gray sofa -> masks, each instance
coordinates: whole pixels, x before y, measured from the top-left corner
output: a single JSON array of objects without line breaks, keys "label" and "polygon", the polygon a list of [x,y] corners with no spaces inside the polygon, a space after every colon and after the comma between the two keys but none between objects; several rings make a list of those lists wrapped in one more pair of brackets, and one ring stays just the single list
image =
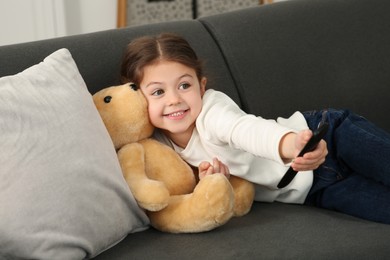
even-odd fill
[{"label": "gray sofa", "polygon": [[[245,111],[268,118],[291,115],[296,110],[304,111],[329,107],[353,109],[390,132],[390,89],[390,0],[292,0],[284,2],[186,21],[180,21],[119,29],[42,41],[0,47],[0,76],[14,74],[40,61],[55,50],[65,47],[70,50],[91,93],[108,86],[118,84],[120,62],[126,44],[138,36],[168,31],[178,33],[186,37],[206,63],[206,70],[210,87],[223,91],[232,97]],[[130,234],[118,244],[98,255],[96,259],[345,259],[390,259],[390,226],[363,220],[335,212],[306,206],[255,202],[249,214],[240,218],[234,218],[225,225],[209,232],[194,234],[167,234],[152,229]]]}]

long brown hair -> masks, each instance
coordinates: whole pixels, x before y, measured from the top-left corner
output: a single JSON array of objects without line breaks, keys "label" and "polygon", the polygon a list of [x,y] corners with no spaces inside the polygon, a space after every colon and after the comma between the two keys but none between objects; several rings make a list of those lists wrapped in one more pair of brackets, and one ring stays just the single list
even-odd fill
[{"label": "long brown hair", "polygon": [[122,83],[131,82],[135,83],[138,87],[143,77],[143,69],[144,67],[160,60],[164,60],[178,62],[195,70],[197,76],[200,81],[203,75],[202,63],[189,43],[181,36],[171,33],[165,33],[155,36],[144,36],[136,39],[129,43],[123,58],[121,68],[121,77]]}]

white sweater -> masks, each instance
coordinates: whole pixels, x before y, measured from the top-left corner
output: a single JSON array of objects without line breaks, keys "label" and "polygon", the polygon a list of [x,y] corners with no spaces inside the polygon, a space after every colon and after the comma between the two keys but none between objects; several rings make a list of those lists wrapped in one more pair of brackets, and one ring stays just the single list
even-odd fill
[{"label": "white sweater", "polygon": [[289,203],[303,203],[312,184],[313,176],[312,171],[304,172],[299,172],[292,182],[286,187],[278,190],[277,185],[289,167],[283,163],[279,153],[279,141],[288,132],[306,129],[307,125],[303,115],[297,112],[287,119],[268,120],[244,113],[233,100],[221,92],[213,90],[207,90],[203,98],[203,105],[202,110],[196,121],[196,127],[188,144],[185,149],[180,148],[158,131],[154,134],[157,139],[171,146],[188,163],[196,167],[203,161],[211,161],[215,157],[228,166],[231,174],[241,177],[256,184],[256,200],[266,202],[278,201]]}]

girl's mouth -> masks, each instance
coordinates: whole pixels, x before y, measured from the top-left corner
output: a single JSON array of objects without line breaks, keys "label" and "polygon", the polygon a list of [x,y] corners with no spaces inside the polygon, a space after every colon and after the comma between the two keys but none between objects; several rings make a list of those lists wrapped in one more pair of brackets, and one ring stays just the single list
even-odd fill
[{"label": "girl's mouth", "polygon": [[170,119],[176,120],[184,118],[187,113],[189,110],[188,108],[187,110],[183,110],[174,112],[169,114],[165,114],[164,116]]}]

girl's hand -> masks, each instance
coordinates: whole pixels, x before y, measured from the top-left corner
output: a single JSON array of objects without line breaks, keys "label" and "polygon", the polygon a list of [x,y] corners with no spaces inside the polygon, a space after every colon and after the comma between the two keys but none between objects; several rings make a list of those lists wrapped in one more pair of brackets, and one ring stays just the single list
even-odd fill
[{"label": "girl's hand", "polygon": [[317,169],[325,160],[325,158],[328,153],[326,142],[323,140],[320,141],[315,150],[307,153],[302,157],[296,157],[303,148],[307,142],[308,142],[312,135],[312,131],[308,130],[304,130],[299,132],[296,136],[295,141],[295,159],[293,159],[291,166],[294,170],[299,171],[305,171]]},{"label": "girl's hand", "polygon": [[220,173],[224,175],[228,178],[229,178],[230,174],[229,168],[224,164],[216,158],[213,159],[213,164],[208,163],[210,162],[205,161],[201,163],[200,164],[198,168],[199,168],[199,179],[201,179],[206,176],[209,175],[217,173]]}]

